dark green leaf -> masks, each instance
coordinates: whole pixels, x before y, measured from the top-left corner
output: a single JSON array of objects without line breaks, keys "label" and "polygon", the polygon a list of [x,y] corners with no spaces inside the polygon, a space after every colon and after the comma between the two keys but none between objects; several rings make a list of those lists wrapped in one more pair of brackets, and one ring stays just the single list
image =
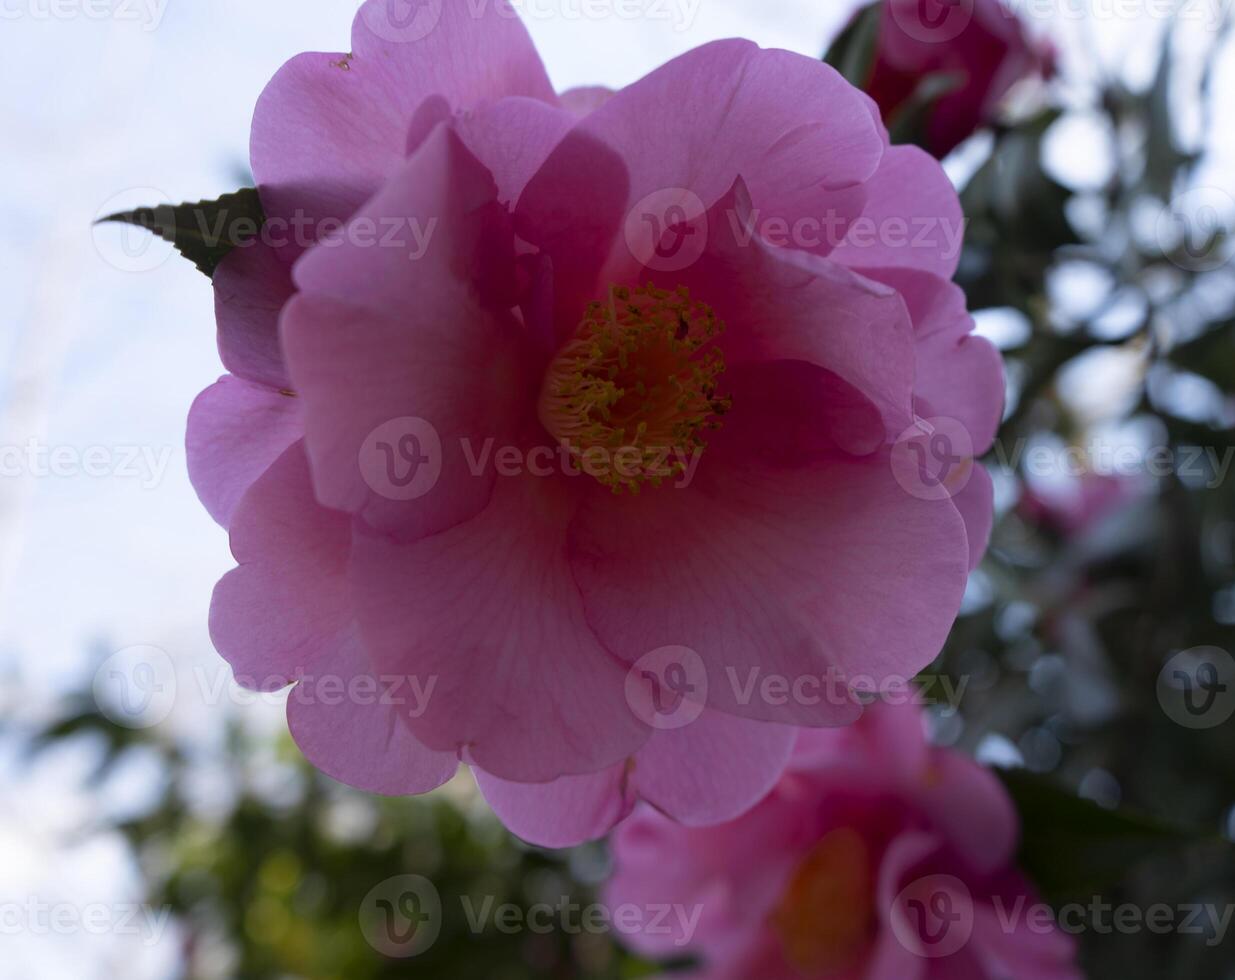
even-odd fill
[{"label": "dark green leaf", "polygon": [[837,37],[823,57],[823,61],[833,67],[852,84],[860,88],[865,88],[873,67],[882,15],[882,4],[877,3],[860,10]]},{"label": "dark green leaf", "polygon": [[137,209],[104,217],[99,222],[118,222],[141,227],[170,242],[204,274],[212,276],[220,261],[234,248],[257,237],[265,218],[257,189],[245,188],[214,200]]},{"label": "dark green leaf", "polygon": [[1094,894],[1123,880],[1135,863],[1151,855],[1205,839],[1141,814],[1107,809],[1071,793],[1049,779],[1020,769],[998,771],[1020,814],[1023,829],[1019,864],[1050,900]]},{"label": "dark green leaf", "polygon": [[1163,41],[1157,74],[1147,96],[1146,113],[1146,149],[1145,182],[1149,190],[1165,201],[1171,198],[1178,172],[1196,161],[1196,155],[1181,151],[1174,123],[1171,99],[1174,60],[1172,52],[1173,31],[1167,31]]},{"label": "dark green leaf", "polygon": [[1177,366],[1207,378],[1225,390],[1235,389],[1235,321],[1228,321],[1218,325],[1192,340],[1175,347],[1169,354],[1170,361]]}]

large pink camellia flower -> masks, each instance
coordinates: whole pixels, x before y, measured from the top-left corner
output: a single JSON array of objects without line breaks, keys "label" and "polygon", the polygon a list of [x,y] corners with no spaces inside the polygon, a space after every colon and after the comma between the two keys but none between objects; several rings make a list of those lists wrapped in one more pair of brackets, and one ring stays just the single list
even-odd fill
[{"label": "large pink camellia flower", "polygon": [[507,825],[538,843],[563,844],[602,834],[641,797],[690,824],[731,819],[763,795],[789,759],[797,725],[844,725],[861,712],[849,689],[915,675],[940,649],[990,528],[991,485],[971,457],[991,444],[1003,394],[999,356],[971,331],[962,293],[948,281],[957,263],[962,222],[956,195],[935,161],[915,148],[892,148],[872,102],[816,60],[733,40],[699,47],[616,94],[592,89],[557,95],[509,5],[368,0],[356,18],[350,54],[301,54],[277,73],[256,107],[251,158],[268,222],[261,242],[230,254],[215,276],[221,355],[230,373],[199,397],[189,422],[190,473],[207,508],[229,531],[238,567],[219,583],[211,611],[212,637],[241,682],[265,690],[290,685],[289,727],[308,758],[330,775],[376,793],[426,792],[467,762]]},{"label": "large pink camellia flower", "polygon": [[648,956],[680,958],[689,952],[704,961],[691,980],[1004,980],[1079,980],[1072,941],[1052,924],[1050,913],[1014,865],[1019,819],[1005,791],[993,774],[956,751],[930,747],[923,738],[921,713],[911,705],[882,705],[870,710],[856,726],[841,730],[803,732],[790,765],[773,791],[742,818],[711,828],[686,828],[647,808],[640,811],[615,832],[615,873],[606,887],[605,901],[611,908],[676,909],[677,915],[630,919],[626,940]]},{"label": "large pink camellia flower", "polygon": [[884,0],[874,62],[866,87],[888,119],[911,100],[926,77],[939,72],[952,77],[952,86],[933,107],[927,130],[927,145],[940,158],[993,118],[998,105],[1014,84],[1034,74],[1052,74],[1055,56],[1052,47],[1029,37],[1019,18],[1000,0]]}]

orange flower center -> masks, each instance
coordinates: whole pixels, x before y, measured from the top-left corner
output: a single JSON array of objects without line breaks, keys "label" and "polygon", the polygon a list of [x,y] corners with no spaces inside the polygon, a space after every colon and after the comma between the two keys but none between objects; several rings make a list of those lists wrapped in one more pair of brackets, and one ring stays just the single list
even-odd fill
[{"label": "orange flower center", "polygon": [[708,343],[725,328],[708,305],[691,299],[685,286],[670,292],[650,285],[639,287],[612,286],[605,301],[590,304],[576,332],[549,365],[540,394],[539,417],[548,431],[565,446],[575,467],[592,475],[616,493],[626,490],[637,493],[645,482],[656,486],[682,472],[688,459],[705,446],[704,432],[720,427],[719,418],[729,410],[731,399],[717,395],[717,379],[725,368],[723,355]]},{"label": "orange flower center", "polygon": [[874,926],[874,883],[867,846],[855,829],[843,828],[831,832],[820,841],[798,867],[780,903],[772,915],[772,924],[779,935],[787,958],[805,977],[822,978],[847,974],[857,963],[870,940]]}]

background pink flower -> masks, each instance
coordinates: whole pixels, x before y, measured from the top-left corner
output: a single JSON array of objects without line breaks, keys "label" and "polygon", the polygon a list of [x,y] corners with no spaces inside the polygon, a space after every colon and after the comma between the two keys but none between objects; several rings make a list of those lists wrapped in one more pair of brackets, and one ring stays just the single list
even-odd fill
[{"label": "background pink flower", "polygon": [[956,751],[930,747],[923,738],[921,713],[914,707],[879,705],[847,730],[803,732],[787,773],[759,805],[736,821],[706,829],[688,829],[645,807],[620,828],[614,839],[615,872],[605,893],[608,907],[656,908],[668,904],[689,912],[657,928],[629,932],[626,939],[642,953],[668,959],[694,953],[704,961],[698,976],[722,980],[799,980],[806,977],[842,977],[846,980],[951,980],[1007,977],[1061,980],[1079,979],[1069,938],[1028,913],[1039,901],[1013,865],[1019,827],[1013,805],[995,776]]},{"label": "background pink flower", "polygon": [[[232,373],[198,398],[189,423],[190,470],[206,505],[229,530],[239,566],[217,586],[211,635],[242,681],[266,689],[294,683],[288,722],[304,752],[328,774],[376,793],[424,792],[467,761],[511,826],[547,844],[601,834],[642,796],[691,823],[731,818],[764,794],[790,751],[794,725],[843,725],[860,713],[852,697],[801,703],[742,697],[732,678],[743,675],[912,677],[938,653],[991,527],[990,483],[968,459],[991,445],[1003,395],[999,355],[972,331],[962,292],[948,282],[959,256],[960,205],[940,166],[918,149],[892,147],[871,101],[815,60],[731,40],[693,50],[622,91],[555,94],[523,29],[505,5],[449,5],[427,36],[402,37],[378,0],[357,15],[350,54],[303,54],[283,68],[260,98],[253,126],[253,167],[271,225],[313,229],[307,241],[237,249],[215,275],[221,354]],[[679,487],[647,470],[623,479],[562,470],[507,476],[473,458],[486,441],[525,460],[569,440],[578,449],[635,445],[697,454],[698,469]],[[706,707],[694,730],[660,731],[632,710],[626,681],[642,657],[672,644],[700,657]],[[965,480],[941,495],[906,482],[895,456],[919,418],[946,418],[963,433]],[[433,455],[433,480],[412,494],[384,482],[379,452],[411,437]]]},{"label": "background pink flower", "polygon": [[883,7],[874,63],[865,88],[877,102],[886,119],[891,119],[912,100],[927,76],[942,72],[954,77],[955,85],[932,107],[927,132],[927,146],[941,158],[981,126],[990,122],[1000,101],[1015,83],[1035,73],[1052,74],[1054,57],[1051,48],[1029,36],[1017,15],[999,0],[885,0]]}]

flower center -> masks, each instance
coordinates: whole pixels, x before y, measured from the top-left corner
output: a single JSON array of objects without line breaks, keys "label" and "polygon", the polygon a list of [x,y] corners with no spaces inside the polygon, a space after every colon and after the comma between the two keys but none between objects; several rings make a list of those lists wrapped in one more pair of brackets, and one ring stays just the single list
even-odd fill
[{"label": "flower center", "polygon": [[787,959],[806,976],[820,978],[846,974],[853,968],[870,941],[874,923],[874,885],[867,845],[854,829],[843,828],[831,832],[820,841],[799,866],[772,918],[773,925],[780,937]]},{"label": "flower center", "polygon": [[591,303],[577,331],[549,365],[540,395],[539,416],[548,431],[568,450],[573,465],[619,493],[624,489],[637,493],[645,482],[654,486],[682,472],[693,455],[703,450],[705,430],[718,428],[732,401],[716,394],[717,379],[725,368],[723,356],[717,348],[703,349],[725,328],[708,305],[692,299],[686,286],[667,291],[650,285],[639,287],[611,286],[606,301]]}]

